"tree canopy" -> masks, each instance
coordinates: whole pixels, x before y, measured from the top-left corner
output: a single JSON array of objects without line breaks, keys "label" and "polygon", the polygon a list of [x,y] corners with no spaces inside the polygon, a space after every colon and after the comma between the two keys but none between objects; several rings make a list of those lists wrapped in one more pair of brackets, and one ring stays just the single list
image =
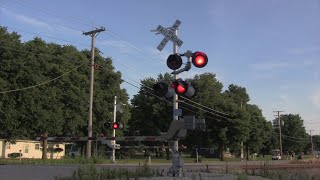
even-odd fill
[{"label": "tree canopy", "polygon": [[[34,138],[44,132],[48,132],[50,136],[60,136],[65,135],[82,136],[86,136],[87,132],[89,88],[89,64],[88,58],[90,54],[88,50],[79,51],[74,47],[70,45],[61,46],[53,43],[46,43],[42,39],[37,37],[32,40],[22,43],[18,34],[14,32],[10,34],[5,28],[0,27],[0,66],[0,118],[1,136],[8,139],[25,138]],[[95,71],[94,88],[93,119],[93,134],[109,133],[109,127],[104,127],[105,122],[113,120],[113,103],[115,94],[124,103],[128,103],[128,96],[125,90],[120,88],[121,81],[121,72],[115,72],[111,58],[103,58],[96,49],[95,62],[101,66]],[[119,117],[120,120],[126,122],[130,117],[129,108],[124,106],[124,111]]]}]

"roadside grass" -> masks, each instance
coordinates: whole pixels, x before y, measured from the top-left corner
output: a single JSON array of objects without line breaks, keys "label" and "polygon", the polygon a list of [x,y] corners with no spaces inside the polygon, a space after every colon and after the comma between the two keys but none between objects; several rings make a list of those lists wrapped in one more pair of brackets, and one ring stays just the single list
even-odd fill
[{"label": "roadside grass", "polygon": [[[76,156],[74,159],[69,156],[65,156],[64,158],[60,159],[48,159],[44,160],[40,159],[35,159],[21,158],[21,162],[19,158],[5,158],[7,159],[0,158],[0,164],[46,164],[50,165],[61,164],[107,164],[112,163],[109,157],[103,156],[93,156],[89,160],[81,156]],[[173,162],[164,158],[159,158],[151,157],[149,162],[149,157],[139,156],[141,157],[128,158],[130,157],[118,159],[116,159],[117,164],[139,164],[141,165],[147,163],[158,163],[160,164],[164,163],[169,163]],[[228,158],[224,161],[221,161],[217,158],[204,158],[199,156],[198,162],[203,164],[207,163],[216,162],[226,163],[231,162],[236,162],[243,161],[239,158]],[[257,157],[254,159],[250,157],[249,161],[271,162],[271,155],[267,155],[264,157]],[[184,163],[195,163],[197,158],[190,158],[189,156],[185,156],[182,158]],[[305,156],[305,160],[294,160],[289,163],[302,163],[306,162],[310,160],[311,156]],[[243,160],[246,161],[246,159]]]},{"label": "roadside grass", "polygon": [[[258,176],[269,179],[276,180],[314,180],[319,179],[319,176],[320,174],[310,173],[310,168],[309,170],[301,169],[276,169],[278,170],[272,169],[273,170],[267,169],[261,169],[259,170],[251,171],[244,173],[250,176]],[[316,171],[318,171],[317,168]]]},{"label": "roadside grass", "polygon": [[113,168],[115,169],[109,168],[110,169],[102,168],[98,169],[93,165],[84,166],[79,168],[78,170],[74,171],[73,175],[69,177],[55,177],[55,180],[80,180],[84,179],[89,180],[94,180],[115,179],[138,179],[142,177],[149,177],[147,178],[161,176],[160,170],[156,170],[152,169],[145,164],[145,165],[134,170],[129,170],[125,168]]}]

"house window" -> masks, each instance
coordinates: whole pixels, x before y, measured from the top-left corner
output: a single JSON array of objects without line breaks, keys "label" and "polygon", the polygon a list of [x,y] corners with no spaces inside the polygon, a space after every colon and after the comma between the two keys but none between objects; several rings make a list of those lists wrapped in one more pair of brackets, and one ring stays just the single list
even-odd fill
[{"label": "house window", "polygon": [[40,150],[40,144],[35,144],[35,150]]},{"label": "house window", "polygon": [[6,142],[6,149],[10,149],[11,147],[9,142]]},{"label": "house window", "polygon": [[28,153],[29,147],[29,145],[26,145],[24,151],[24,153]]}]

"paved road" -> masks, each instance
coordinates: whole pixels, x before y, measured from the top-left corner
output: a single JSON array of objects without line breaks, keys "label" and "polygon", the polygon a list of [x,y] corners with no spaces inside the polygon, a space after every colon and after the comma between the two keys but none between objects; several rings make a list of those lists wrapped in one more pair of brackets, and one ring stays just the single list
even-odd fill
[{"label": "paved road", "polygon": [[[53,180],[57,176],[71,176],[75,170],[81,166],[79,165],[0,165],[0,180]],[[185,163],[184,169],[187,171],[206,170],[208,164],[208,169],[215,169],[219,168],[223,170],[227,166],[229,168],[242,166],[247,164],[250,165],[254,164],[259,165],[263,164],[264,162],[257,161],[249,162],[224,162],[202,163],[197,164],[195,163]],[[95,165],[99,168],[115,168],[119,167],[131,169],[134,169],[140,165],[138,164],[102,164],[100,165]],[[158,169],[167,171],[172,164],[151,164],[150,167]],[[268,163],[279,164],[285,164],[289,162],[284,160],[285,161],[271,161]]]}]

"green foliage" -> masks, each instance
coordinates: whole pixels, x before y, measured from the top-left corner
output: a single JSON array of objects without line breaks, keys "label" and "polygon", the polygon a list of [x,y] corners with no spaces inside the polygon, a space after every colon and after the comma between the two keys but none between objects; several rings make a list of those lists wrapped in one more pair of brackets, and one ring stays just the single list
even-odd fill
[{"label": "green foliage", "polygon": [[[310,141],[309,139],[310,139],[309,135],[307,134],[303,123],[303,119],[297,114],[296,115],[290,114],[283,114],[285,115],[281,115],[280,119],[283,123],[281,128],[283,141],[282,142],[283,150],[284,154],[286,151],[291,152],[291,151],[298,152],[304,151]],[[279,138],[279,128],[275,128],[275,136]],[[278,125],[278,119],[274,119],[274,124]]]},{"label": "green foliage", "polygon": [[[47,43],[38,37],[24,43],[20,43],[20,36],[15,33],[10,33],[4,28],[0,27],[0,92],[8,91],[10,92],[0,94],[0,129],[1,127],[0,137],[8,139],[25,138],[34,138],[44,132],[48,132],[50,136],[85,136],[87,133],[87,122],[89,87],[89,78],[88,55],[90,54],[88,50],[78,51],[75,47],[67,45],[62,46],[52,43]],[[103,125],[106,121],[111,121],[113,117],[113,103],[115,94],[123,103],[128,104],[128,96],[125,90],[120,88],[121,80],[121,72],[115,72],[110,58],[104,58],[100,55],[98,50],[96,50],[95,63],[100,65],[100,68],[95,71],[94,95],[93,110],[93,134],[110,133]],[[128,107],[123,107],[124,111],[122,114],[118,113],[119,121],[126,124],[130,116]]]}]

